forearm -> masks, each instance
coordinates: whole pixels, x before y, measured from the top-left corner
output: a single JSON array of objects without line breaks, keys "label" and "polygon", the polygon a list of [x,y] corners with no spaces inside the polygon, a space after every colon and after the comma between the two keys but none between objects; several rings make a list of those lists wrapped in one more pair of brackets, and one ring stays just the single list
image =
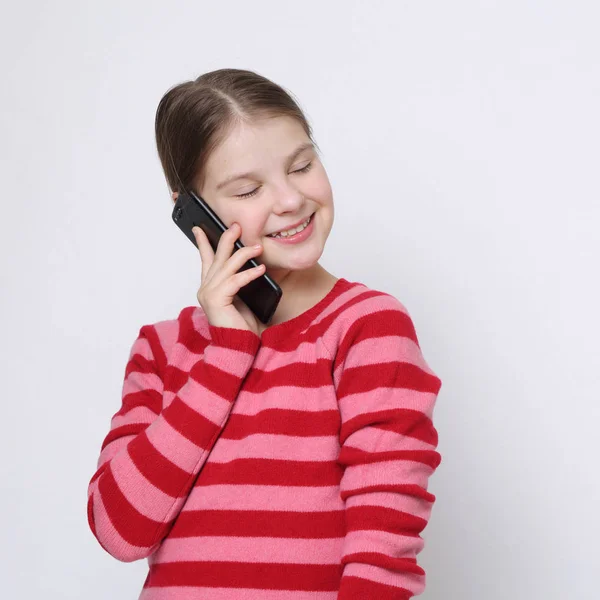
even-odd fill
[{"label": "forearm", "polygon": [[[243,377],[251,365],[258,338],[241,335],[242,350],[233,350],[218,343],[207,345],[203,356],[194,363],[185,382],[176,393],[173,399],[151,424],[133,438],[110,459],[101,465],[90,483],[88,505],[90,525],[100,543],[110,554],[123,561],[133,561],[150,555],[168,532],[185,501],[217,438],[227,420],[242,383]],[[224,342],[237,337],[235,333],[217,332],[217,341]],[[191,359],[184,348],[180,353],[179,359]]]}]

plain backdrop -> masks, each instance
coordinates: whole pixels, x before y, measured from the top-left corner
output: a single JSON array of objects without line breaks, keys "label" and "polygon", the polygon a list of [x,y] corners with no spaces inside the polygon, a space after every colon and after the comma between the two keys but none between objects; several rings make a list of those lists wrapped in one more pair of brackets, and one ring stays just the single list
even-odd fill
[{"label": "plain backdrop", "polygon": [[429,482],[436,499],[419,562],[428,573],[424,600],[592,600],[598,597],[600,491],[597,430],[600,417],[599,285],[600,153],[600,10],[594,1],[318,1],[190,2],[164,1],[40,2],[3,3],[0,31],[1,272],[2,390],[2,537],[0,564],[3,598],[137,599],[147,570],[146,560],[123,564],[104,552],[90,532],[86,517],[86,493],[111,416],[118,410],[127,355],[141,325],[176,316],[182,307],[197,304],[201,257],[171,221],[171,202],[156,152],[153,127],[157,103],[169,87],[220,67],[248,68],[272,79],[294,94],[313,126],[334,191],[335,222],[321,262],[331,273],[394,294],[411,313],[426,360],[444,382],[434,416],[443,462]]}]

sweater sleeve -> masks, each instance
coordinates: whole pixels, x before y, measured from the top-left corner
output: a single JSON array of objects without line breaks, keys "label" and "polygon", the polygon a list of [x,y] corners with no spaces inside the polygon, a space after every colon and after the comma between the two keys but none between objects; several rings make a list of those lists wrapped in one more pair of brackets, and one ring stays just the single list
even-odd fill
[{"label": "sweater sleeve", "polygon": [[343,544],[341,564],[343,568],[338,600],[354,600],[376,598],[380,600],[405,600],[422,593],[425,587],[425,572],[417,563],[416,556],[425,545],[419,534],[426,526],[436,497],[427,491],[428,479],[442,460],[437,451],[438,436],[432,420],[434,406],[442,382],[427,365],[421,352],[412,320],[403,305],[389,294],[383,309],[357,318],[349,327],[341,342],[334,361],[334,374],[341,417],[339,462],[344,470],[340,486],[342,499],[345,503],[346,535]]},{"label": "sweater sleeve", "polygon": [[168,405],[163,401],[164,383],[157,367],[157,356],[163,351],[152,325],[144,325],[131,349],[125,371],[120,410],[112,417],[110,429],[103,442],[96,470],[88,485],[87,515],[90,529],[102,547],[117,559],[128,562],[148,557],[156,550],[172,526],[229,415],[242,383],[252,364],[260,343],[260,337],[251,331],[209,326],[211,337],[201,356],[178,341],[173,354],[178,356],[175,365],[191,364],[189,371],[179,371],[184,380]]}]

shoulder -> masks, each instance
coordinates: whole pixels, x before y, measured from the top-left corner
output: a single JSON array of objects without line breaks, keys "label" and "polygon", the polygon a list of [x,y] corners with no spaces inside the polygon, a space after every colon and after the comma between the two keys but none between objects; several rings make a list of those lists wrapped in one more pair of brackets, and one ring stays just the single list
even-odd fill
[{"label": "shoulder", "polygon": [[350,365],[389,363],[409,364],[416,368],[415,374],[425,378],[432,391],[439,391],[441,380],[433,370],[423,355],[413,320],[405,304],[391,293],[371,288],[363,284],[353,286],[354,295],[346,304],[339,317],[340,323],[337,345],[335,349],[333,366],[337,381],[343,368],[347,363],[351,356]]},{"label": "shoulder", "polygon": [[418,343],[416,332],[412,319],[407,308],[404,303],[391,293],[370,287],[360,282],[353,282],[352,286],[343,294],[342,303],[335,319],[336,347],[351,344],[363,336],[389,335],[394,334],[410,337],[414,342]]},{"label": "shoulder", "polygon": [[149,346],[159,371],[164,372],[171,360],[175,348],[178,343],[188,347],[193,347],[197,345],[203,346],[209,338],[209,325],[205,314],[201,307],[190,305],[180,309],[174,317],[144,324],[139,328],[138,340],[143,339]]}]

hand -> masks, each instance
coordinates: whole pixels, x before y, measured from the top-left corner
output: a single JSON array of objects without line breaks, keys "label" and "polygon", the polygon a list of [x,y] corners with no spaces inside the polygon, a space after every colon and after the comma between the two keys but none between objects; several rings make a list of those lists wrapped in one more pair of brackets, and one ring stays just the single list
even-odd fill
[{"label": "hand", "polygon": [[265,264],[238,272],[248,259],[259,255],[262,251],[262,246],[254,247],[245,247],[234,252],[234,244],[241,234],[241,227],[235,222],[221,237],[215,254],[205,233],[200,227],[196,226],[192,229],[198,246],[202,263],[202,276],[201,285],[197,293],[197,298],[205,313],[210,324],[214,326],[248,330],[260,335],[260,326],[256,317],[245,304],[235,297],[239,290],[251,281],[265,273]]}]

